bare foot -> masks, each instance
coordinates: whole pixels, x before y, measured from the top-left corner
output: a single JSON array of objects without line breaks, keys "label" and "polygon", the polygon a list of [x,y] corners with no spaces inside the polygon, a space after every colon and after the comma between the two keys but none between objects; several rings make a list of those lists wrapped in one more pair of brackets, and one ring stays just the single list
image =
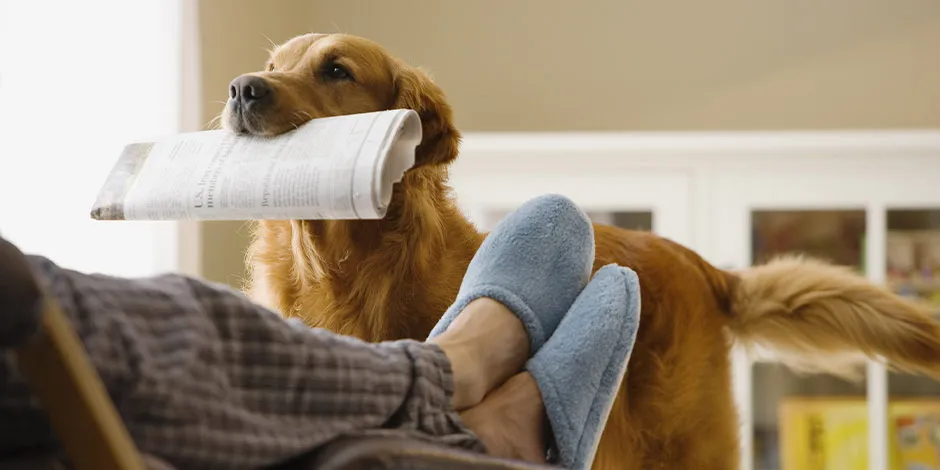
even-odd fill
[{"label": "bare foot", "polygon": [[480,298],[469,303],[445,332],[429,341],[441,347],[451,363],[455,390],[451,404],[459,411],[478,405],[489,392],[520,371],[529,356],[529,339],[521,321],[501,303],[488,298]]},{"label": "bare foot", "polygon": [[533,378],[527,371],[512,377],[503,385],[488,395],[479,405],[468,410],[461,415],[464,422],[480,439],[486,447],[489,454],[498,457],[522,460],[535,463],[544,463],[546,455],[546,435],[548,431],[548,424],[541,395]]}]

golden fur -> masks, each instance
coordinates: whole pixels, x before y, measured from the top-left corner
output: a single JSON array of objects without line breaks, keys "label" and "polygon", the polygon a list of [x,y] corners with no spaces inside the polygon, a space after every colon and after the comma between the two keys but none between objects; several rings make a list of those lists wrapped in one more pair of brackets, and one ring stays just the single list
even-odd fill
[{"label": "golden fur", "polygon": [[[630,267],[637,271],[642,285],[642,319],[635,349],[597,454],[595,469],[729,469],[738,467],[739,425],[731,391],[730,348],[734,340],[780,350],[795,367],[826,363],[828,358],[856,352],[883,357],[901,369],[940,377],[940,329],[925,310],[844,269],[811,259],[787,257],[735,273],[719,270],[688,249],[653,234],[596,225],[596,268],[611,262]],[[447,164],[456,159],[459,136],[443,93],[423,72],[405,65],[368,40],[344,35],[305,35],[273,50],[269,71],[254,74],[272,81],[277,92],[276,105],[263,119],[263,133],[277,134],[314,117],[397,108],[414,108],[422,118],[425,137],[417,152],[417,164],[397,187],[388,217],[378,221],[266,221],[258,223],[247,259],[252,270],[251,295],[286,315],[303,318],[308,324],[371,341],[424,337],[454,298],[467,265],[484,237],[459,212],[447,186]],[[316,73],[339,62],[354,78],[340,83],[323,80]]]}]

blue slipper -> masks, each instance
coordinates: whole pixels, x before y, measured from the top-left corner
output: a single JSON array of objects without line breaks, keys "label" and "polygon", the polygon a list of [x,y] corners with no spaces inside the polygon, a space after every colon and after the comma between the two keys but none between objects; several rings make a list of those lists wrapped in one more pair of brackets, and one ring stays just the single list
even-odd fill
[{"label": "blue slipper", "polygon": [[539,387],[554,437],[553,455],[564,468],[576,470],[589,469],[592,464],[613,403],[622,382],[635,341],[640,317],[640,296],[639,283],[636,273],[630,269],[609,264],[600,269],[578,297],[554,334],[526,366]]},{"label": "blue slipper", "polygon": [[593,228],[586,214],[567,198],[557,195],[544,195],[530,200],[500,221],[484,241],[470,263],[455,301],[432,330],[429,338],[443,333],[467,304],[478,298],[487,297],[502,303],[521,320],[530,340],[530,354],[535,354],[552,334],[589,279],[594,259],[594,243]]}]

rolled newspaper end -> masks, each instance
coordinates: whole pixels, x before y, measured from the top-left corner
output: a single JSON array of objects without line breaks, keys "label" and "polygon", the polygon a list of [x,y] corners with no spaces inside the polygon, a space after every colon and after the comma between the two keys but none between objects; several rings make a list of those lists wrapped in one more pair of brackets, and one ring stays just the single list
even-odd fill
[{"label": "rolled newspaper end", "polygon": [[0,349],[15,348],[23,345],[38,334],[43,308],[43,295],[42,290],[25,256],[17,247],[0,237]]},{"label": "rolled newspaper end", "polygon": [[223,130],[186,133],[151,142],[134,143],[126,146],[105,181],[91,210],[91,218],[98,220],[142,220],[379,219],[385,216],[393,194],[393,187],[414,164],[415,151],[422,138],[421,120],[414,110],[398,109],[386,111],[314,119],[289,132],[273,137],[239,135]]},{"label": "rolled newspaper end", "polygon": [[98,194],[97,199],[91,213],[91,218],[99,220],[124,220],[124,202],[135,180],[155,143],[134,143],[126,146],[111,172],[105,184]]}]

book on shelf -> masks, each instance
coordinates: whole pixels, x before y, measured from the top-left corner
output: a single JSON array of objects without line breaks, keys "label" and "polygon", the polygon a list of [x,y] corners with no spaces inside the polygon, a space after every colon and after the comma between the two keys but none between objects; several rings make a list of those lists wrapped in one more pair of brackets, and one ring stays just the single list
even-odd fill
[{"label": "book on shelf", "polygon": [[239,135],[226,130],[217,130],[187,133],[127,145],[105,180],[91,211],[92,218],[99,220],[241,220],[264,219],[379,219],[385,216],[392,197],[393,187],[414,164],[416,148],[422,137],[421,118],[412,110],[394,110],[314,119],[287,133],[270,137]]},{"label": "book on shelf", "polygon": [[[865,398],[847,397],[790,397],[779,407],[779,448],[782,470],[863,470],[868,468],[868,405]],[[890,470],[940,470],[940,398],[904,398],[890,400],[888,406],[888,457]]]},{"label": "book on shelf", "polygon": [[900,295],[924,302],[940,314],[940,230],[895,230],[887,232],[886,243],[886,277],[889,288]]}]

